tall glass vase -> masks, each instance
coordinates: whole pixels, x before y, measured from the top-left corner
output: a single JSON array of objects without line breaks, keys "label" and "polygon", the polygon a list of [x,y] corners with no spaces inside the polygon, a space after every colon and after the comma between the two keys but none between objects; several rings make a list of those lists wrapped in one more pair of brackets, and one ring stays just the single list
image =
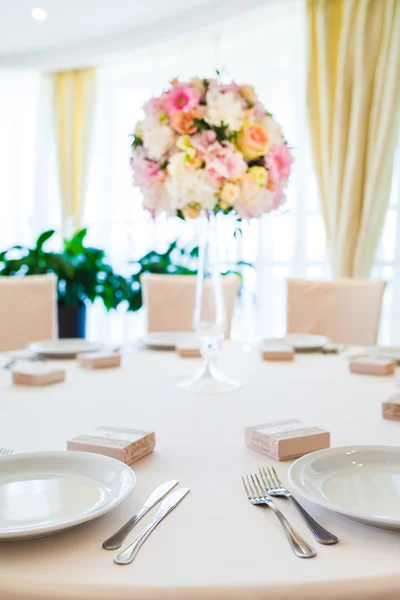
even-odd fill
[{"label": "tall glass vase", "polygon": [[220,352],[226,327],[226,313],[221,272],[218,261],[218,243],[216,223],[216,218],[213,211],[204,211],[201,216],[201,236],[199,248],[199,261],[196,285],[196,294],[194,316],[194,328],[199,337],[201,352],[204,362],[203,366],[190,380],[179,383],[180,388],[191,392],[215,394],[235,390],[241,387],[240,383],[227,377],[218,366],[217,359]]}]

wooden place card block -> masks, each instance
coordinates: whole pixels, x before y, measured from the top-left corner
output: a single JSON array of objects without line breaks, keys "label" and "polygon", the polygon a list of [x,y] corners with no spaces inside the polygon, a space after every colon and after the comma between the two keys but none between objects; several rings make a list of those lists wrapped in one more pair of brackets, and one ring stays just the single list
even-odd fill
[{"label": "wooden place card block", "polygon": [[97,453],[115,458],[127,464],[131,464],[154,450],[155,444],[155,433],[119,427],[103,426],[97,428],[91,433],[86,435],[82,435],[67,441],[67,450],[82,451]]},{"label": "wooden place card block", "polygon": [[66,376],[66,371],[57,367],[53,367],[48,365],[38,364],[32,364],[13,370],[12,375],[13,383],[17,385],[40,386],[48,385],[58,383],[64,381]]},{"label": "wooden place card block", "polygon": [[372,357],[365,357],[358,359],[354,359],[349,362],[349,368],[351,373],[385,376],[393,375],[395,373],[396,365],[394,361]]},{"label": "wooden place card block", "polygon": [[121,353],[103,352],[92,352],[78,355],[78,364],[82,367],[89,369],[99,369],[116,367],[120,367],[121,363]]},{"label": "wooden place card block", "polygon": [[383,403],[382,401],[382,414],[383,418],[390,420],[400,420],[400,394],[396,394]]},{"label": "wooden place card block", "polygon": [[182,343],[177,345],[176,350],[179,356],[183,357],[184,358],[200,358],[201,356],[200,347],[192,344],[188,344]]},{"label": "wooden place card block", "polygon": [[297,458],[311,452],[330,447],[330,433],[317,427],[307,425],[297,420],[293,419],[264,424],[246,428],[245,433],[245,442],[247,446],[280,461]]},{"label": "wooden place card block", "polygon": [[293,348],[291,346],[283,345],[278,345],[276,346],[263,346],[261,349],[261,353],[263,360],[270,361],[293,361],[295,353]]}]

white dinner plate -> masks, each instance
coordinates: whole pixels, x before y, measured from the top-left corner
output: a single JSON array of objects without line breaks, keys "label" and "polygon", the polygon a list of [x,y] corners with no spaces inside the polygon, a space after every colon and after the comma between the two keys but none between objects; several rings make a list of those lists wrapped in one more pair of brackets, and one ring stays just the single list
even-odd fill
[{"label": "white dinner plate", "polygon": [[30,344],[29,349],[34,353],[45,357],[54,358],[74,358],[81,353],[97,351],[100,347],[100,344],[91,342],[84,339],[66,338],[65,339],[61,339],[38,341]]},{"label": "white dinner plate", "polygon": [[199,338],[195,333],[191,332],[152,332],[145,335],[144,340],[145,345],[150,348],[168,350],[174,350],[178,344],[189,344],[191,343],[198,344]]},{"label": "white dinner plate", "polygon": [[328,343],[328,338],[322,335],[300,334],[288,334],[281,338],[271,338],[263,340],[263,346],[275,346],[280,344],[292,346],[297,351],[314,351],[321,350]]},{"label": "white dinner plate", "polygon": [[131,468],[116,459],[101,455],[83,452],[60,451],[12,455],[0,458],[0,541],[5,541],[36,538],[60,532],[95,518],[113,509],[130,495],[135,485],[136,477]]},{"label": "white dinner plate", "polygon": [[374,357],[383,358],[393,360],[400,363],[400,347],[391,346],[387,347],[381,347],[374,347],[369,351]]},{"label": "white dinner plate", "polygon": [[347,518],[364,524],[391,529],[400,529],[400,447],[380,446],[347,446],[349,447],[332,448],[311,453],[300,458],[289,469],[289,477],[294,491],[298,491],[303,497],[318,505],[333,511]]}]

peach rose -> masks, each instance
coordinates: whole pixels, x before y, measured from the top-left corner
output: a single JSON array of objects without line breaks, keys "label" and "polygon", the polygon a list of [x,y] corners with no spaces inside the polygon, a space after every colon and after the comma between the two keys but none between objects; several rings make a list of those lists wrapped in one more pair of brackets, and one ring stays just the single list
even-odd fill
[{"label": "peach rose", "polygon": [[196,132],[198,127],[194,122],[194,118],[201,118],[200,112],[193,110],[187,111],[177,111],[173,113],[170,117],[170,124],[173,129],[178,133],[182,135],[188,134],[192,134]]},{"label": "peach rose", "polygon": [[246,122],[243,127],[237,138],[236,144],[246,160],[251,160],[256,159],[266,154],[270,147],[271,143],[265,127],[259,123]]},{"label": "peach rose", "polygon": [[224,184],[224,185],[221,191],[220,198],[221,202],[220,203],[223,209],[233,205],[237,201],[239,197],[240,191],[239,187],[232,183],[228,182]]}]

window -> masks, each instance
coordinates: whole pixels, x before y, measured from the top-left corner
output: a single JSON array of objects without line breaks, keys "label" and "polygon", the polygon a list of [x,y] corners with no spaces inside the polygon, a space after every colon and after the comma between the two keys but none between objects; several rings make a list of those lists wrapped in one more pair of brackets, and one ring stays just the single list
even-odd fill
[{"label": "window", "polygon": [[[233,336],[254,340],[261,333],[268,335],[283,333],[285,325],[284,278],[293,274],[314,277],[327,275],[325,234],[312,173],[311,159],[307,141],[305,95],[305,16],[303,0],[281,0],[270,5],[260,19],[249,16],[247,24],[243,19],[229,27],[225,24],[218,30],[188,42],[181,41],[164,45],[117,66],[113,64],[100,71],[95,139],[85,219],[90,228],[91,242],[102,244],[122,270],[126,260],[131,260],[153,248],[160,249],[177,237],[188,242],[196,235],[196,224],[183,224],[177,220],[161,218],[155,224],[141,208],[139,190],[133,188],[129,162],[129,135],[142,115],[141,106],[149,97],[162,91],[169,79],[178,76],[183,79],[196,75],[212,77],[218,68],[222,76],[254,84],[261,99],[282,125],[296,158],[294,172],[288,195],[287,209],[282,214],[265,216],[260,222],[242,223],[242,236],[234,236],[235,225],[231,219],[223,218],[219,223],[222,263],[232,265],[241,260],[252,264],[253,268],[243,267],[244,284],[238,314],[234,324]],[[99,320],[98,313],[93,319],[93,336],[98,332]],[[126,326],[116,327],[112,325],[115,341]],[[136,318],[134,329],[142,331]]]}]

